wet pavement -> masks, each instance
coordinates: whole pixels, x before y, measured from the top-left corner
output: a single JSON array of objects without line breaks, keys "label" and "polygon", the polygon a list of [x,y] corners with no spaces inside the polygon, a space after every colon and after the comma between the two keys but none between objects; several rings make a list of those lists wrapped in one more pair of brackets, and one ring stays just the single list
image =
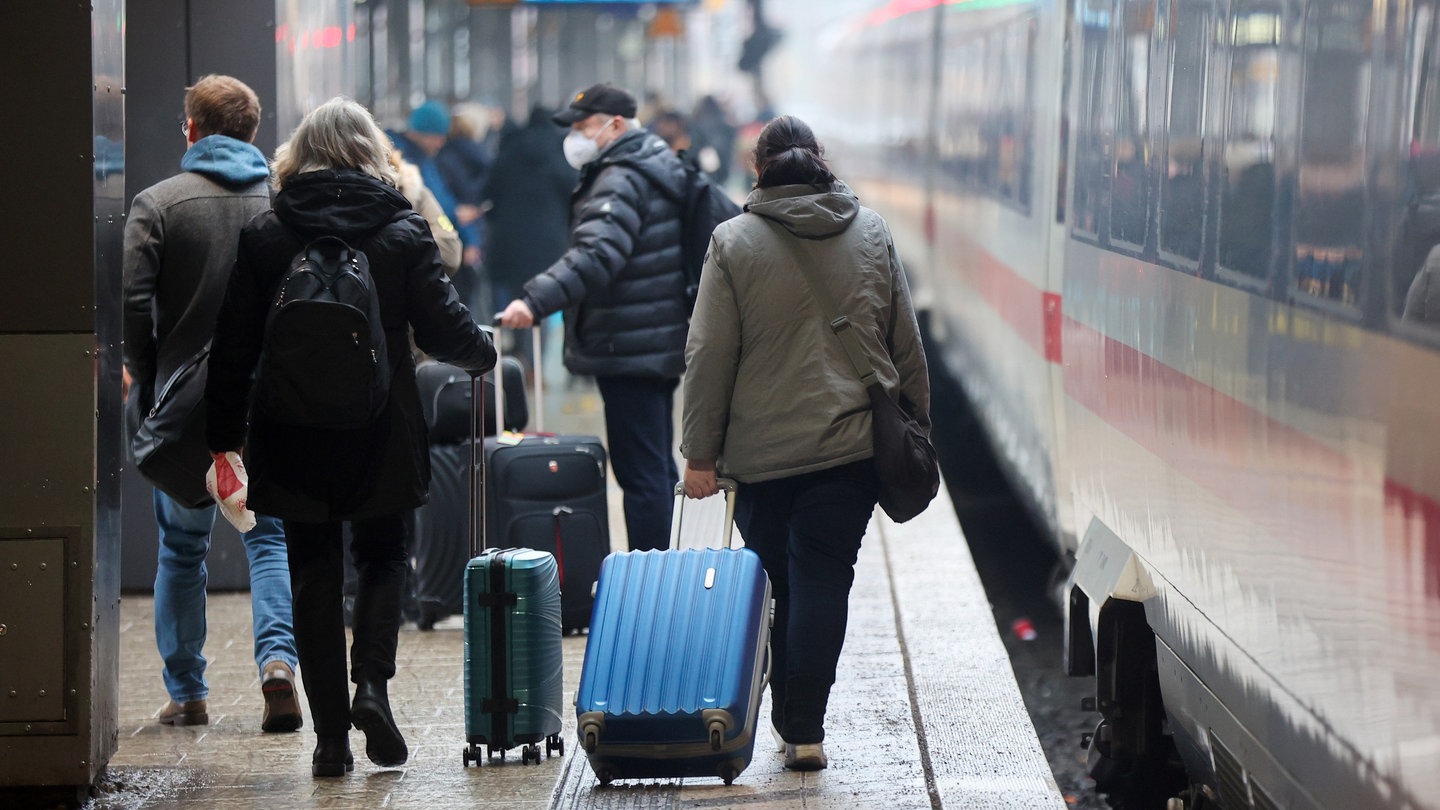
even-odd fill
[{"label": "wet pavement", "polygon": [[[403,768],[381,769],[363,759],[363,735],[351,732],[357,770],[346,778],[315,780],[309,774],[312,734],[260,734],[261,696],[252,658],[248,595],[212,594],[209,611],[210,726],[162,728],[153,717],[165,701],[153,639],[153,600],[127,595],[122,604],[120,748],[91,810],[131,808],[230,807],[752,807],[1038,808],[1064,807],[1032,728],[948,501],[904,527],[877,518],[864,545],[852,599],[851,621],[828,726],[829,770],[810,774],[786,772],[771,747],[758,743],[752,765],[728,788],[717,779],[626,781],[602,789],[574,748],[574,713],[566,713],[566,753],[533,765],[520,764],[517,752],[474,768],[461,764],[463,734],[462,641],[458,620],[448,620],[429,633],[407,626],[401,635],[399,672],[391,687],[396,718],[410,745],[411,759]],[[565,639],[566,697],[572,700],[586,637]]]},{"label": "wet pavement", "polygon": [[[1016,686],[1015,677],[949,498],[942,496],[918,519],[899,527],[877,513],[864,543],[852,594],[850,624],[827,724],[828,770],[805,774],[785,771],[762,729],[751,764],[730,787],[715,779],[620,781],[602,789],[576,748],[573,710],[565,713],[566,752],[533,765],[521,764],[517,748],[507,759],[464,766],[462,634],[457,616],[424,633],[409,625],[401,632],[398,673],[390,688],[396,719],[410,746],[410,761],[401,768],[380,768],[365,760],[363,734],[351,732],[356,768],[348,777],[318,780],[310,776],[311,733],[261,734],[262,699],[253,661],[248,594],[211,594],[207,648],[211,723],[203,727],[173,728],[159,726],[154,717],[166,700],[153,638],[153,599],[127,594],[122,601],[119,748],[89,810],[160,808],[502,807],[657,808],[751,807],[756,808],[1063,808],[1063,802]],[[546,428],[603,434],[597,394],[581,383],[555,391],[545,400]],[[565,700],[573,700],[586,637],[569,636],[564,640]],[[625,546],[618,490],[611,482],[611,519],[616,549]]]}]

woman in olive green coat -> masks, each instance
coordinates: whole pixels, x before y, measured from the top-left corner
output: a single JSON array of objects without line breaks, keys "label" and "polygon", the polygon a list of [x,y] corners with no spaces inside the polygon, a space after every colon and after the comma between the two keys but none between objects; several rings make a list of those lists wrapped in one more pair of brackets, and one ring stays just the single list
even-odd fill
[{"label": "woman in olive green coat", "polygon": [[772,121],[761,134],[755,152],[758,181],[743,214],[715,228],[686,345],[682,453],[687,460],[685,483],[690,498],[715,494],[717,472],[740,482],[735,519],[748,547],[758,552],[772,581],[776,610],[773,632],[772,722],[788,768],[811,771],[828,765],[823,748],[825,711],[845,633],[849,594],[861,541],[878,496],[868,394],[808,285],[801,262],[813,265],[851,322],[883,386],[928,430],[929,386],[923,346],[904,274],[885,221],[832,175],[810,127],[788,115]]}]

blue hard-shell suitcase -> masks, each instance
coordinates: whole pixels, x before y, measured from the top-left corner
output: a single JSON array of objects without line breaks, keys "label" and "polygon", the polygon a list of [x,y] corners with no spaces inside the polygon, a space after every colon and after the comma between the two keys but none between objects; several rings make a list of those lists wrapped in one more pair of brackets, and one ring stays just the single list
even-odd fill
[{"label": "blue hard-shell suitcase", "polygon": [[602,565],[576,702],[578,736],[594,772],[603,785],[615,779],[718,776],[729,785],[751,761],[761,696],[767,679],[771,610],[771,585],[756,553],[731,547],[735,484],[726,480],[725,548],[678,549],[685,499],[678,497],[669,550],[612,553]]}]

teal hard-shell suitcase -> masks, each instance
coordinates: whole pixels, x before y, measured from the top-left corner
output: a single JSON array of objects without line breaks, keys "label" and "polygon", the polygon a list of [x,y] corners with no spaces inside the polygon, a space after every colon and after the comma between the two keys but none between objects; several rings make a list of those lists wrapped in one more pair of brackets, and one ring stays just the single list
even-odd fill
[{"label": "teal hard-shell suitcase", "polygon": [[[531,549],[482,549],[480,539],[484,523],[478,503],[480,461],[472,435],[469,537],[473,556],[466,566],[464,581],[464,685],[466,746],[463,752],[464,764],[480,763],[482,749],[488,758],[522,745],[522,763],[540,762],[540,742],[544,742],[546,755],[565,751],[561,731],[563,676],[561,606],[558,566],[554,555]],[[481,399],[472,393],[472,408]]]},{"label": "teal hard-shell suitcase", "polygon": [[522,762],[539,762],[539,742],[544,741],[547,754],[564,751],[561,730],[562,680],[561,613],[557,563],[551,554],[528,549],[488,549],[467,563],[464,586],[465,624],[465,678],[466,764],[479,761],[482,745],[490,757],[523,745]]}]

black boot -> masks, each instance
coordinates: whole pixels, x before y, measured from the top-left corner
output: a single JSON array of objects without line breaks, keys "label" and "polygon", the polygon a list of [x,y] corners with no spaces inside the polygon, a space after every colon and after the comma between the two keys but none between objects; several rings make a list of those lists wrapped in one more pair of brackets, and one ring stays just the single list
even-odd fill
[{"label": "black boot", "polygon": [[408,749],[404,739],[394,721],[388,701],[386,681],[364,681],[358,684],[351,712],[351,718],[354,725],[366,735],[366,755],[374,763],[382,767],[394,767],[404,764],[408,758]]},{"label": "black boot", "polygon": [[366,754],[371,761],[383,767],[402,765],[408,759],[408,748],[394,721],[388,700],[387,683],[394,674],[407,564],[403,522],[397,518],[355,524],[356,547],[354,556],[358,575],[351,652],[351,679],[357,685],[350,713],[352,723],[367,735]]},{"label": "black boot", "polygon": [[350,752],[348,735],[327,735],[318,737],[316,747],[312,757],[312,776],[317,777],[337,777],[353,770],[353,757]]}]

